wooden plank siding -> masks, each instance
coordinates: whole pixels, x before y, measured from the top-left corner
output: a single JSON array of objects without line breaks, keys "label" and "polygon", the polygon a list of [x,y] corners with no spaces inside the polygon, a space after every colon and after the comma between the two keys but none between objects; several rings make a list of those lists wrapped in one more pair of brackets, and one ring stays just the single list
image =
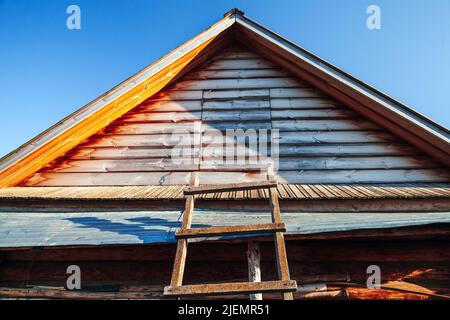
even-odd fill
[{"label": "wooden plank siding", "polygon": [[[277,179],[283,184],[395,183],[448,182],[450,178],[449,172],[413,147],[340,103],[331,99],[307,83],[293,76],[275,64],[243,48],[226,49],[217,56],[201,65],[162,91],[154,95],[72,150],[22,182],[20,186],[74,186],[159,185],[188,184],[191,171],[199,172],[200,184],[215,184],[243,182],[252,182],[266,179],[257,171],[261,163],[251,163],[249,159],[269,160],[258,146],[251,146],[242,141],[233,141],[233,149],[225,149],[223,144],[229,142],[231,138],[219,135],[229,129],[279,130],[279,135],[267,140],[269,146],[278,144],[279,157]],[[228,164],[223,160],[237,152],[243,162]],[[175,155],[177,162],[171,161]]]},{"label": "wooden plank siding", "polygon": [[[176,246],[172,243],[161,245],[126,245],[75,247],[64,247],[1,251],[4,258],[0,275],[0,297],[43,298],[78,298],[120,299],[128,298],[162,299],[163,287],[169,283]],[[289,241],[289,236],[286,244],[291,277],[299,283],[299,292],[293,294],[295,299],[307,299],[306,294],[329,293],[348,283],[358,283],[365,286],[367,279],[366,267],[376,261],[382,271],[381,276],[382,285],[421,292],[450,295],[450,262],[448,232],[446,238],[437,240],[408,237],[409,241],[393,241],[392,237],[402,233],[398,228],[387,235],[377,231],[377,241],[369,240],[362,241],[356,232],[352,238],[341,241],[326,239]],[[246,281],[248,276],[246,259],[247,241],[232,243],[192,243],[189,247],[189,260],[185,274],[186,284],[225,281]],[[428,299],[430,297],[398,291],[387,290],[355,289],[343,287],[349,291],[349,299]],[[274,246],[270,241],[259,242],[260,251],[261,281],[275,280]],[[76,292],[64,290],[67,279],[66,268],[72,264],[78,264],[83,271],[83,290],[75,297]],[[322,292],[310,287],[311,292],[305,294],[303,289],[309,285],[327,284]],[[421,234],[432,227],[425,227],[409,229]],[[279,298],[279,296],[264,294],[263,299]],[[53,296],[44,294],[52,291],[57,293]],[[230,297],[244,299],[244,295]]]}]

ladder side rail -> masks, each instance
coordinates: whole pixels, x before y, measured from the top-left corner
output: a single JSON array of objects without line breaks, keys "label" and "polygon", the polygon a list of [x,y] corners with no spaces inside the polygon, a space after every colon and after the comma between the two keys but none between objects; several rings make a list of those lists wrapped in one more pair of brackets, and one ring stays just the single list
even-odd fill
[{"label": "ladder side rail", "polygon": [[[177,242],[177,247],[173,269],[170,286],[182,286],[185,267],[188,243],[188,239],[179,239]],[[188,229],[191,227],[193,215],[194,205],[195,200],[194,195],[190,195],[186,197],[185,209],[183,215],[181,230]],[[197,173],[193,172],[191,178],[190,185],[194,186],[198,186],[198,177]]]}]

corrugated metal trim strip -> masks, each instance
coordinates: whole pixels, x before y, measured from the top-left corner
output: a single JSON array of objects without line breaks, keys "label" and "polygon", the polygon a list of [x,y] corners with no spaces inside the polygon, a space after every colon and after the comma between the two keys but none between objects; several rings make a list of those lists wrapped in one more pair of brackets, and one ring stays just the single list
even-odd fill
[{"label": "corrugated metal trim strip", "polygon": [[[334,185],[308,184],[281,184],[277,187],[280,199],[302,200],[307,199],[397,199],[432,198],[450,198],[450,184],[444,183],[417,183],[409,184]],[[172,186],[142,186],[88,187],[17,187],[0,189],[0,200],[23,199],[36,200],[40,199],[79,200],[175,200],[184,198],[183,191],[186,186],[180,185]],[[260,192],[242,191],[240,192],[230,192],[201,195],[197,198],[220,200],[250,200],[267,199],[267,192]]]}]

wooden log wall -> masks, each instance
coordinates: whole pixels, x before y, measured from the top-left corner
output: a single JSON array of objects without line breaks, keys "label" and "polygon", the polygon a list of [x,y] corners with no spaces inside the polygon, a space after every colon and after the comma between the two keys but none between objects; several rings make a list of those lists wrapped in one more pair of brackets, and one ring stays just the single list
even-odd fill
[{"label": "wooden log wall", "polygon": [[[305,82],[294,77],[273,63],[243,48],[231,47],[192,71],[164,90],[135,108],[94,136],[22,183],[25,186],[156,185],[188,184],[191,171],[199,171],[200,184],[248,182],[262,179],[261,175],[254,172],[255,165],[248,164],[248,159],[261,157],[261,149],[238,142],[237,149],[244,150],[243,163],[224,165],[222,161],[228,152],[222,148],[224,142],[217,134],[229,129],[278,129],[280,133],[278,138],[280,159],[277,179],[283,183],[364,183],[441,182],[450,180],[448,172],[433,161],[385,130],[346,107],[332,100]],[[175,145],[186,145],[181,154],[176,154],[179,161],[174,163],[172,158]]]},{"label": "wooden log wall", "polygon": [[[342,241],[319,240],[287,241],[287,250],[291,275],[301,287],[295,295],[296,299],[318,298],[383,299],[431,299],[427,294],[450,295],[450,258],[448,248],[448,240],[366,241],[360,240]],[[163,287],[170,282],[173,260],[176,248],[173,243],[168,245],[55,248],[17,250],[0,252],[3,258],[0,268],[0,296],[16,296],[27,293],[39,296],[39,292],[47,292],[48,297],[63,297],[67,277],[66,270],[69,265],[75,264],[81,267],[82,292],[72,292],[74,298],[124,298],[162,298]],[[192,284],[231,281],[247,281],[247,242],[234,243],[194,243],[190,245],[185,274],[185,284]],[[276,276],[275,254],[272,242],[260,242],[262,280],[274,280]],[[405,290],[376,290],[352,286],[351,282],[365,286],[368,275],[365,270],[373,263],[381,268],[382,285]],[[311,291],[311,286],[320,288],[319,292]],[[279,297],[265,294],[263,299]],[[249,296],[235,296],[243,299]]]}]

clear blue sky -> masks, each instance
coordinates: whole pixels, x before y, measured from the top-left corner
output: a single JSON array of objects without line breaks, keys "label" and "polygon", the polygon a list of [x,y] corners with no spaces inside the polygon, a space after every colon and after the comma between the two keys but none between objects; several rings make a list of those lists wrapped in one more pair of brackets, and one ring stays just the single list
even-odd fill
[{"label": "clear blue sky", "polygon": [[[239,7],[250,17],[368,83],[374,86],[445,126],[450,127],[450,0],[345,0],[301,0],[282,1],[254,0],[232,1],[204,0],[200,1],[106,0],[0,0],[0,137],[0,156],[6,154],[77,109],[81,107],[220,19],[232,7]],[[368,30],[366,26],[366,9],[372,3],[382,8],[382,30]],[[66,27],[66,9],[71,3],[81,7],[82,29],[70,31]]]}]

